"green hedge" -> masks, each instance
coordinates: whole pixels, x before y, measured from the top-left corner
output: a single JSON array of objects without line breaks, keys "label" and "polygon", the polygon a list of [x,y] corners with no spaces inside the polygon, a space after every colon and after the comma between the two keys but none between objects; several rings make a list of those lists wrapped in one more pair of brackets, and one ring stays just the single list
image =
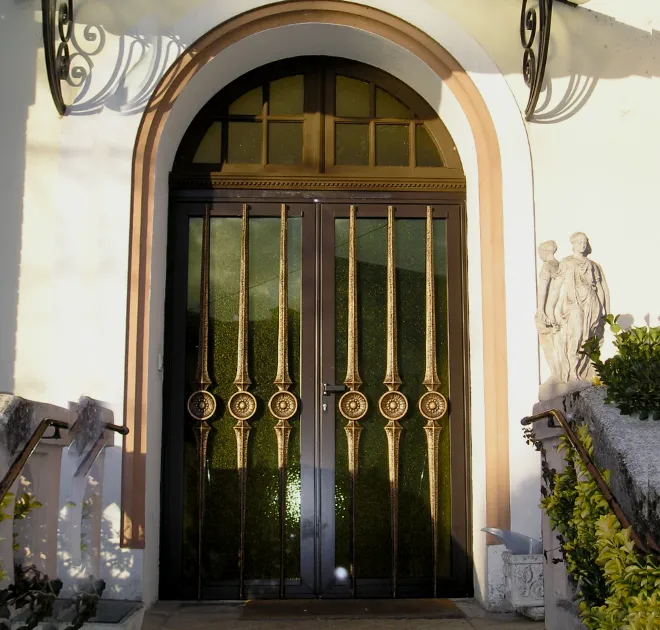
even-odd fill
[{"label": "green hedge", "polygon": [[[565,436],[561,436],[559,450],[563,450],[566,467],[564,472],[554,475],[541,503],[547,513],[552,527],[558,531],[568,572],[576,584],[582,621],[591,630],[655,630],[660,628],[660,564],[657,557],[650,555],[646,557],[637,550],[630,536],[630,529],[623,529],[577,453]],[[580,426],[576,433],[589,454],[593,456],[593,443],[587,426]],[[608,485],[610,481],[609,471],[601,471]]]}]

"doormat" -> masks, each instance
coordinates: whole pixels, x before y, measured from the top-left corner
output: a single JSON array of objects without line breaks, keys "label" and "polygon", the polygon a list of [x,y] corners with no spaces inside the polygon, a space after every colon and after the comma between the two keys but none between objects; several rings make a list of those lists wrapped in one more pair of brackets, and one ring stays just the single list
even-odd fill
[{"label": "doormat", "polygon": [[292,620],[308,618],[407,619],[462,619],[466,616],[452,601],[445,599],[312,599],[308,600],[249,600],[240,609],[240,618],[247,620]]}]

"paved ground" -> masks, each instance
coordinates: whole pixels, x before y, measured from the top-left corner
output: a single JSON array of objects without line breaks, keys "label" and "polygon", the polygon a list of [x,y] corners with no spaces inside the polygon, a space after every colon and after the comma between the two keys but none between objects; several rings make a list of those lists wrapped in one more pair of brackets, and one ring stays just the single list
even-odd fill
[{"label": "paved ground", "polygon": [[455,600],[456,604],[465,615],[465,619],[395,619],[390,616],[371,618],[362,615],[358,618],[307,618],[267,619],[243,618],[242,606],[232,605],[184,605],[174,602],[160,602],[147,612],[141,630],[208,630],[217,628],[223,630],[374,630],[470,630],[543,630],[543,623],[535,622],[514,614],[501,614],[487,613],[473,600]]}]

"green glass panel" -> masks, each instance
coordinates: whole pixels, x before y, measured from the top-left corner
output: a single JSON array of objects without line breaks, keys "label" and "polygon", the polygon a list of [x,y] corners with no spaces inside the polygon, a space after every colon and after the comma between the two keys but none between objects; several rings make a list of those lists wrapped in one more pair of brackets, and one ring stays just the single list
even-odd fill
[{"label": "green glass panel", "polygon": [[251,164],[257,164],[261,163],[262,148],[262,122],[228,122],[228,162],[232,163]]},{"label": "green glass panel", "polygon": [[335,161],[336,165],[348,165],[367,166],[369,163],[369,124],[341,123],[335,124]]},{"label": "green glass panel", "polygon": [[199,144],[193,159],[193,163],[221,163],[222,134],[222,122],[212,123]]},{"label": "green glass panel", "polygon": [[376,118],[400,118],[407,119],[411,118],[411,113],[409,109],[394,97],[377,87],[376,92]]},{"label": "green glass panel", "polygon": [[269,94],[269,115],[296,115],[304,113],[304,75],[296,75],[277,80],[270,83]]},{"label": "green glass panel", "polygon": [[[369,411],[362,421],[357,489],[356,574],[358,578],[389,578],[391,574],[390,521],[387,439],[383,429],[385,421],[377,410],[378,399],[384,392],[386,329],[386,219],[357,219],[357,262],[360,373],[364,383],[361,389],[369,399]],[[418,410],[418,399],[426,390],[422,384],[425,370],[425,219],[406,219],[396,221],[396,257],[399,371],[403,382],[401,390],[409,400],[409,411],[401,423],[404,427],[400,444],[399,531],[399,577],[432,579],[432,535],[430,521],[427,448],[424,427],[425,421]],[[336,567],[350,567],[350,525],[347,447],[344,429],[345,421],[337,410],[336,443]],[[444,220],[434,220],[434,235],[438,373],[443,383],[440,389],[446,396],[448,392],[446,254],[446,233]],[[336,342],[336,374],[344,376],[346,368],[348,219],[340,219],[335,222]],[[446,416],[441,420],[439,480],[439,577],[450,576],[451,538],[451,519],[449,422]]]},{"label": "green glass panel", "polygon": [[378,124],[376,127],[376,166],[409,166],[409,125],[390,125]]},{"label": "green glass panel", "polygon": [[[267,410],[267,402],[276,389],[272,382],[276,374],[277,358],[279,261],[279,218],[254,218],[249,221],[249,372],[252,382],[250,390],[258,400],[257,412],[250,421],[252,428],[249,438],[245,552],[245,579],[275,579],[279,577],[279,548],[277,441],[274,430],[275,422]],[[236,373],[237,331],[241,218],[214,218],[211,225],[210,322],[210,353],[209,370],[213,383],[211,390],[219,400],[219,411],[213,419],[209,442],[204,541],[203,575],[205,584],[238,578],[238,558],[240,526],[235,421],[227,411],[227,401],[236,390],[232,383]],[[299,417],[291,419],[293,430],[290,438],[286,532],[286,576],[291,579],[299,578],[300,572],[300,455]],[[299,396],[301,273],[301,218],[288,218],[290,371],[294,384],[291,390]],[[194,382],[199,311],[199,272],[195,272],[195,265],[199,268],[201,240],[201,219],[191,220],[190,266],[188,346],[192,360],[187,363],[187,381]],[[192,435],[185,450],[186,492],[186,516],[185,557],[194,557],[196,541],[196,495],[197,455]]]},{"label": "green glass panel", "polygon": [[287,165],[302,164],[303,132],[303,123],[299,122],[270,122],[268,128],[269,133],[268,146],[268,163],[272,164]]},{"label": "green glass panel", "polygon": [[370,84],[366,82],[343,76],[337,76],[335,85],[336,89],[336,106],[335,115],[341,117],[370,117]]},{"label": "green glass panel", "polygon": [[229,107],[229,115],[259,115],[262,113],[263,95],[263,88],[260,86],[245,93],[235,100]]},{"label": "green glass panel", "polygon": [[442,162],[441,157],[437,147],[428,130],[424,125],[416,125],[416,162],[418,167],[442,167]]}]

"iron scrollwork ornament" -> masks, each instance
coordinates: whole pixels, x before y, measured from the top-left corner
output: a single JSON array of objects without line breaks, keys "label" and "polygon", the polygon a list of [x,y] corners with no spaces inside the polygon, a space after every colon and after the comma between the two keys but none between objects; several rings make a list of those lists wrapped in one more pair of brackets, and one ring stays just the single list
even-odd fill
[{"label": "iron scrollwork ornament", "polygon": [[[520,31],[521,43],[523,47],[523,62],[522,67],[523,77],[530,90],[530,94],[525,111],[525,120],[530,120],[537,105],[542,87],[547,60],[550,37],[553,4],[553,0],[538,0],[538,5],[528,8],[529,0],[523,0],[521,12]],[[539,33],[538,56],[533,47],[536,42],[537,32]]]},{"label": "iron scrollwork ornament", "polygon": [[[531,91],[525,111],[525,118],[529,121],[534,114],[541,92],[546,68],[550,38],[553,6],[554,0],[535,0],[535,4],[528,8],[531,0],[522,0],[520,23],[520,37],[523,50],[523,57],[522,70],[524,81]],[[578,5],[568,0],[555,0],[574,8]],[[538,48],[538,54],[535,50],[537,34],[539,35]]]},{"label": "iron scrollwork ornament", "polygon": [[70,46],[74,25],[73,0],[42,0],[42,20],[43,38],[46,67],[50,90],[58,113],[63,116],[66,112],[67,106],[64,101],[61,84],[70,78],[71,58]]}]

